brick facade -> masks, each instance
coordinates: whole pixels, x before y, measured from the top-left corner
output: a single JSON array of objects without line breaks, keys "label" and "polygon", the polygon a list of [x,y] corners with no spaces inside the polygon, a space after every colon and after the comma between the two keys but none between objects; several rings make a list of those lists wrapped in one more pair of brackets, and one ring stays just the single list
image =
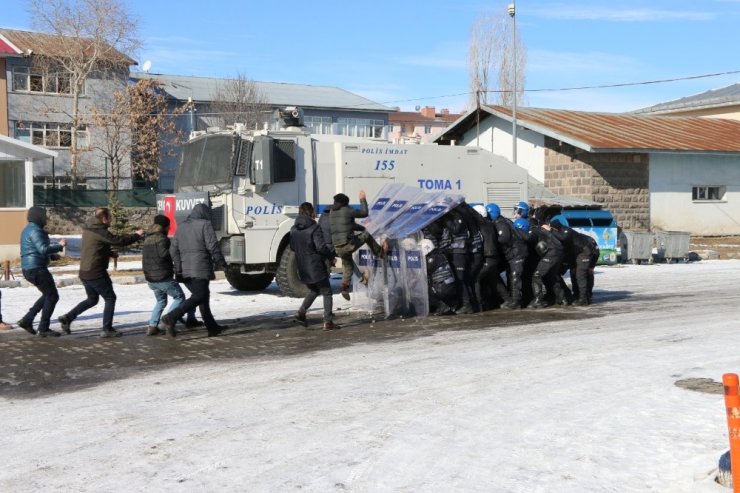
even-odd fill
[{"label": "brick facade", "polygon": [[649,155],[644,153],[590,153],[558,141],[549,137],[545,137],[545,187],[555,194],[585,199],[601,204],[613,214],[619,226],[623,229],[637,231],[646,231],[650,229],[649,208]]}]

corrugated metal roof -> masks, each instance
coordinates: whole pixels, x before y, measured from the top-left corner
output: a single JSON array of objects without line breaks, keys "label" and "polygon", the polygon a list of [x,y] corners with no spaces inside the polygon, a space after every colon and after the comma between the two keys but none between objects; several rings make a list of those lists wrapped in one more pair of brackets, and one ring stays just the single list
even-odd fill
[{"label": "corrugated metal roof", "polygon": [[[740,121],[727,119],[711,118],[602,113],[521,107],[517,109],[517,125],[524,127],[570,144],[590,152],[691,152],[740,153]],[[437,140],[448,140],[475,125],[475,109],[446,130]],[[499,106],[482,106],[481,111],[511,121],[512,109]]]},{"label": "corrugated metal roof", "polygon": [[639,109],[634,111],[634,114],[659,113],[691,109],[698,109],[710,107],[719,107],[735,105],[740,105],[740,84],[735,84],[718,89],[712,90],[666,102],[657,104],[649,107]]},{"label": "corrugated metal roof", "polygon": [[[64,57],[69,55],[70,43],[60,41],[60,39],[72,40],[75,38],[66,38],[53,34],[5,29],[0,28],[0,34],[21,50],[22,53],[27,54],[31,51],[36,54],[41,54],[53,57]],[[128,65],[136,65],[136,62],[121,52],[109,46],[110,50],[105,59]],[[91,45],[91,40],[79,39],[81,48],[85,49]]]},{"label": "corrugated metal roof", "polygon": [[[255,85],[265,96],[269,104],[275,106],[295,105],[306,108],[336,108],[366,111],[393,112],[393,109],[337,87],[254,81]],[[157,81],[167,93],[177,100],[186,100],[191,96],[195,102],[209,102],[213,100],[218,88],[226,79],[173,75],[141,73],[132,73],[131,77],[136,80],[148,78]]]}]

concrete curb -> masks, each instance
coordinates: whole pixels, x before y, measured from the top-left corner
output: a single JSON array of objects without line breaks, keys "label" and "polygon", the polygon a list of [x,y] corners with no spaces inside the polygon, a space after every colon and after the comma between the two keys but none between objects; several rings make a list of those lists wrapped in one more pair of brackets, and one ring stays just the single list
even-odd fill
[{"label": "concrete curb", "polygon": [[[141,284],[147,282],[143,274],[137,274],[133,275],[125,275],[111,276],[113,284],[124,285]],[[6,280],[0,280],[0,288],[34,287],[33,285],[24,279]],[[82,285],[82,281],[77,277],[72,278],[56,279],[55,283],[58,289],[59,288],[75,285]],[[215,273],[216,280],[221,280],[225,279],[225,274],[220,271]]]}]

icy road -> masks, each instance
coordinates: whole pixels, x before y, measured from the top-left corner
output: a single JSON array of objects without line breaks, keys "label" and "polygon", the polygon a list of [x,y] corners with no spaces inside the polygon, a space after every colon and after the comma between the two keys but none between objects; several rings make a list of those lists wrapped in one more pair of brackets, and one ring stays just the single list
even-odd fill
[{"label": "icy road", "polygon": [[[216,318],[232,326],[221,338],[206,338],[204,329],[185,332],[176,340],[143,336],[143,328],[154,299],[145,284],[119,286],[115,326],[125,333],[119,340],[97,339],[103,303],[74,322],[72,336],[39,340],[18,329],[0,333],[0,491],[169,491],[328,492],[332,491],[629,492],[728,491],[711,482],[711,472],[728,443],[721,384],[722,373],[740,371],[740,260],[719,260],[685,264],[602,267],[597,269],[595,303],[587,308],[554,308],[508,312],[496,311],[462,317],[374,321],[335,295],[337,318],[343,330],[326,333],[295,327],[290,319],[300,300],[280,297],[274,285],[264,293],[239,293],[222,281],[212,284],[212,306]],[[32,288],[3,289],[3,319],[15,322],[37,296]],[[81,285],[61,288],[57,316],[84,298]],[[320,302],[308,316],[319,327]]]}]

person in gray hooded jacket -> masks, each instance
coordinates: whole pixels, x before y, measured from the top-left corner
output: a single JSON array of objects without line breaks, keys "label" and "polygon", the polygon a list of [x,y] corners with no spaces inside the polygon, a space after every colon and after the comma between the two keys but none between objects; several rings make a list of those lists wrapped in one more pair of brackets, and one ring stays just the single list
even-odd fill
[{"label": "person in gray hooded jacket", "polygon": [[209,284],[211,279],[215,279],[214,265],[217,270],[226,270],[226,263],[223,255],[211,221],[210,207],[202,203],[195,206],[186,221],[180,224],[171,242],[170,251],[173,260],[176,279],[183,279],[191,291],[191,296],[176,309],[172,310],[161,318],[162,325],[170,336],[175,336],[174,328],[176,321],[196,305],[200,309],[201,316],[210,336],[217,336],[225,327],[218,324],[211,313]]}]

